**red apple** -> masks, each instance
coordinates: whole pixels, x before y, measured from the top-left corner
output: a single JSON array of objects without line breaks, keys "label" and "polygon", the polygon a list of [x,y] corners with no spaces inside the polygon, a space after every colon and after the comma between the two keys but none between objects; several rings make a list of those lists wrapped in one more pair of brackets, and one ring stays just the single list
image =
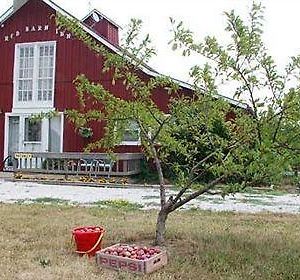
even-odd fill
[{"label": "red apple", "polygon": [[131,255],[131,253],[127,251],[124,253],[125,257],[130,257]]},{"label": "red apple", "polygon": [[117,250],[118,253],[120,253],[124,250],[120,247],[118,247]]}]

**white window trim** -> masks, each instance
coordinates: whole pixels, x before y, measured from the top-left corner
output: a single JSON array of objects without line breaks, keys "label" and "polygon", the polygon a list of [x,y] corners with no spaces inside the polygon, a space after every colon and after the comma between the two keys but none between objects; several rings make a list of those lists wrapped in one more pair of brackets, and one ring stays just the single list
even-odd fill
[{"label": "white window trim", "polygon": [[119,144],[122,146],[139,146],[141,145],[141,141],[139,140],[137,141],[123,141]]},{"label": "white window trim", "polygon": [[[13,109],[24,108],[54,108],[55,83],[56,65],[56,41],[41,41],[39,42],[33,42],[21,43],[15,44],[14,63],[14,69],[13,90],[14,94],[13,95]],[[32,101],[18,101],[18,90],[17,86],[18,86],[17,80],[19,68],[20,57],[18,55],[19,53],[18,48],[26,46],[33,46],[36,48],[43,45],[54,45],[53,77],[52,86],[53,91],[52,95],[52,99],[47,101],[38,101],[38,95],[37,91],[38,87],[38,79],[34,79],[34,78],[38,76],[36,72],[38,70],[34,67],[33,79],[33,96]],[[37,54],[34,58],[35,62],[34,63],[35,65],[38,58]]]},{"label": "white window trim", "polygon": [[8,136],[9,128],[9,118],[10,116],[14,116],[14,114],[10,113],[5,113],[5,118],[4,116],[5,121],[4,128],[4,150],[3,157],[5,160],[8,155],[8,151],[9,135]]}]

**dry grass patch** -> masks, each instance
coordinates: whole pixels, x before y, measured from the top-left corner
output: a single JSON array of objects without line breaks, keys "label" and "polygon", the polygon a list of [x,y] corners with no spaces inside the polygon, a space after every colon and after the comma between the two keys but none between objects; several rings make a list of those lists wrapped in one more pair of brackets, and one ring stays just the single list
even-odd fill
[{"label": "dry grass patch", "polygon": [[[300,279],[300,215],[295,215],[249,214],[215,213],[200,211],[175,212],[168,221],[167,245],[170,256],[168,266],[157,272],[143,278],[148,279],[264,279]],[[0,270],[0,279],[52,279],[132,279],[141,278],[129,274],[100,269],[96,267],[94,259],[82,258],[74,254],[74,246],[71,241],[71,229],[77,226],[88,225],[103,225],[107,231],[104,241],[104,247],[119,242],[141,242],[150,243],[152,239],[155,225],[156,213],[134,210],[107,209],[74,207],[61,205],[52,206],[40,205],[7,205],[1,204],[0,209],[1,226],[0,231],[0,251],[1,255]]]}]

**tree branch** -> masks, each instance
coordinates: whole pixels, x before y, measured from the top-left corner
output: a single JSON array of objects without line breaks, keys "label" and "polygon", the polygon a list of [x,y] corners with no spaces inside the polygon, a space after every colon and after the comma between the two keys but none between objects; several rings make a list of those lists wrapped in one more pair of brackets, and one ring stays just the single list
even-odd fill
[{"label": "tree branch", "polygon": [[244,82],[249,92],[251,101],[253,107],[254,113],[255,114],[254,117],[255,117],[257,130],[259,142],[260,143],[262,142],[262,138],[260,124],[258,117],[258,110],[254,99],[254,95],[253,91],[248,82],[242,71],[238,68],[234,66],[233,65],[234,70],[238,73]]},{"label": "tree branch", "polygon": [[[178,200],[180,200],[182,196],[190,187],[203,173],[203,172],[194,177],[195,171],[197,168],[199,166],[204,163],[217,153],[216,151],[214,152],[213,152],[207,156],[199,162],[191,169],[187,184],[186,185],[185,187],[181,189],[174,199],[171,200],[174,205]],[[229,154],[233,148],[234,149],[239,143],[239,141],[237,141],[229,147],[228,148],[228,152],[224,159],[226,159]],[[211,166],[207,168],[206,171],[207,171],[213,166]]]},{"label": "tree branch", "polygon": [[282,110],[278,121],[276,127],[275,131],[272,138],[272,142],[275,143],[276,138],[279,131],[280,125],[282,123],[284,115],[283,110]]},{"label": "tree branch", "polygon": [[170,117],[168,117],[164,119],[163,122],[161,122],[159,127],[155,134],[151,139],[151,140],[154,144],[157,137],[158,137],[162,129],[167,122],[168,121],[170,120]]},{"label": "tree branch", "polygon": [[226,175],[222,175],[208,184],[202,189],[195,192],[191,194],[184,199],[174,204],[170,207],[170,212],[171,212],[177,209],[182,206],[188,202],[205,193],[208,191],[217,184],[221,181],[226,177]]}]

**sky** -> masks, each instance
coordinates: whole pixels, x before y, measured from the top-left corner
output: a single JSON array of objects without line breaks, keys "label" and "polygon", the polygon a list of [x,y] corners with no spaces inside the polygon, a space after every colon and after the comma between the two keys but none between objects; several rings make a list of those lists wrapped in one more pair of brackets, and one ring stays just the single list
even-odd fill
[{"label": "sky", "polygon": [[[225,11],[236,10],[241,16],[247,16],[253,0],[159,0],[144,1],[139,0],[51,0],[81,20],[92,8],[95,8],[113,20],[121,26],[126,27],[132,17],[142,19],[144,24],[143,33],[149,33],[157,50],[157,56],[148,64],[161,73],[186,81],[190,81],[188,76],[189,68],[194,65],[201,62],[197,57],[187,58],[181,57],[179,53],[172,51],[168,43],[171,38],[171,27],[169,19],[170,16],[178,20],[182,20],[185,26],[194,32],[196,37],[200,41],[207,35],[214,35],[221,40],[225,40],[224,34],[224,28],[226,23],[226,19],[223,13]],[[265,9],[264,30],[264,39],[267,47],[277,63],[282,67],[288,62],[288,58],[293,55],[300,54],[300,37],[298,30],[300,23],[300,1],[296,0],[262,0],[263,5],[267,8]],[[0,0],[0,15],[13,4],[13,0]]]}]

